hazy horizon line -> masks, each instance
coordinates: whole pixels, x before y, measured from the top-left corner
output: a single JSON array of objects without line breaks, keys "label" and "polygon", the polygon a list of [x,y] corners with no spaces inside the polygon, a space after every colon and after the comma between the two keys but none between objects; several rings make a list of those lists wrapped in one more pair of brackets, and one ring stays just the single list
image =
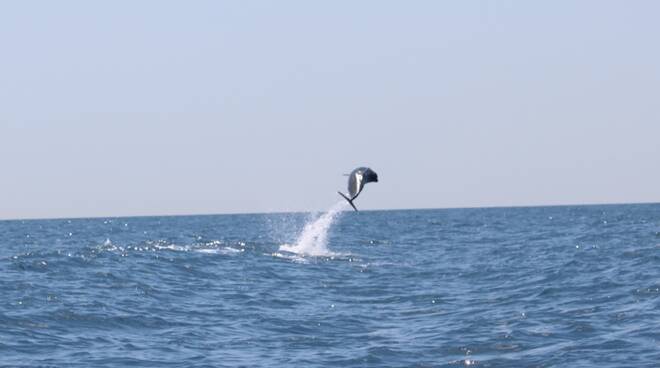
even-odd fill
[{"label": "hazy horizon line", "polygon": [[[259,212],[194,213],[170,214],[121,215],[117,216],[98,216],[76,217],[45,217],[41,218],[37,217],[31,218],[0,218],[0,222],[23,221],[73,220],[98,219],[125,219],[136,218],[159,217],[182,217],[205,216],[227,216],[250,215],[289,214],[316,213],[324,212],[324,210],[316,210],[314,211],[281,211]],[[360,209],[359,212],[413,211],[422,210],[450,210],[473,209],[501,209],[557,207],[577,207],[600,206],[633,205],[658,205],[660,202],[649,201],[651,202],[602,202],[580,203],[546,204],[514,205],[502,205],[438,207],[399,208]],[[350,213],[355,211],[346,211]]]}]

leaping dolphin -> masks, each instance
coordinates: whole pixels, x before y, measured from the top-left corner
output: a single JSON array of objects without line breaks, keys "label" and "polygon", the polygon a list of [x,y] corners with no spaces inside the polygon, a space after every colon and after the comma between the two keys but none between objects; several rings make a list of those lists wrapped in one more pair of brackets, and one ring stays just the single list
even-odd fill
[{"label": "leaping dolphin", "polygon": [[378,182],[378,175],[374,171],[369,168],[365,167],[359,167],[354,170],[349,174],[348,185],[348,196],[339,191],[337,192],[345,199],[346,199],[355,211],[358,211],[356,207],[353,202],[358,196],[362,191],[365,184],[371,182]]}]

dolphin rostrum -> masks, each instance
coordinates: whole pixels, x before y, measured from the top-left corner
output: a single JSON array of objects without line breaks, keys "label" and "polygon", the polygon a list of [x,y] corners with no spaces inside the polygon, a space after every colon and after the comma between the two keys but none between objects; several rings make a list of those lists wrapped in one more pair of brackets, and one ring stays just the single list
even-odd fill
[{"label": "dolphin rostrum", "polygon": [[371,182],[378,182],[378,175],[374,171],[369,168],[365,167],[359,167],[354,170],[349,174],[348,185],[348,196],[339,191],[338,192],[342,197],[348,201],[355,211],[358,211],[356,207],[353,202],[358,196],[362,191],[365,184]]}]

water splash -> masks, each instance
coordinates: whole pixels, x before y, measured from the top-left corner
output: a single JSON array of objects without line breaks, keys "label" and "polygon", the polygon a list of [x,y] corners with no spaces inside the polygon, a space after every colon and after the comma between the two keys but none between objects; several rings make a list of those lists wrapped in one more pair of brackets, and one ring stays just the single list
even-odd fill
[{"label": "water splash", "polygon": [[302,231],[294,244],[284,244],[280,246],[279,250],[301,255],[316,256],[324,256],[329,257],[337,255],[327,248],[327,237],[330,228],[338,216],[346,206],[346,202],[342,201],[332,206],[329,210],[317,218],[306,223]]}]

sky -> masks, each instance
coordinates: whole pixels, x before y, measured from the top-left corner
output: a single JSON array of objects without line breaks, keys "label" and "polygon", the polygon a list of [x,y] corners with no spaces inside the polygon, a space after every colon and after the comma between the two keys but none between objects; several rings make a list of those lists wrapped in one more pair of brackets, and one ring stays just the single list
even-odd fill
[{"label": "sky", "polygon": [[648,202],[660,202],[660,49],[658,45],[660,1],[547,1],[124,1],[96,2],[63,0],[2,2],[0,15],[0,219],[235,213],[325,210],[340,199],[336,190],[346,190],[346,174],[358,166],[369,166],[379,174],[380,182],[369,184],[356,203],[362,209],[432,208]]}]

